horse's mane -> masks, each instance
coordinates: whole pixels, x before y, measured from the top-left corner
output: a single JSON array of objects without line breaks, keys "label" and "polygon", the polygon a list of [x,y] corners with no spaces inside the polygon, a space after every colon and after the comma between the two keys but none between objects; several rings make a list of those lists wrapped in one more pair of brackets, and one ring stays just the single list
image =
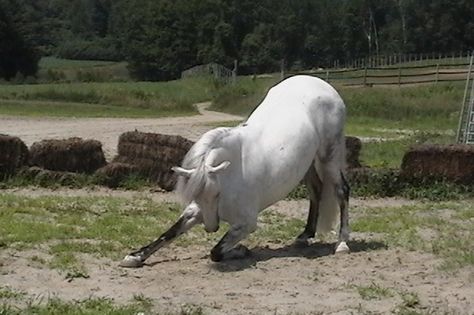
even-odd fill
[{"label": "horse's mane", "polygon": [[185,156],[182,163],[182,167],[186,169],[195,169],[195,172],[188,178],[181,176],[178,179],[175,190],[181,198],[182,202],[186,205],[190,203],[202,190],[206,182],[206,178],[205,161],[208,154],[211,150],[219,146],[221,140],[227,136],[232,128],[224,127],[220,127],[207,132],[194,144]]}]

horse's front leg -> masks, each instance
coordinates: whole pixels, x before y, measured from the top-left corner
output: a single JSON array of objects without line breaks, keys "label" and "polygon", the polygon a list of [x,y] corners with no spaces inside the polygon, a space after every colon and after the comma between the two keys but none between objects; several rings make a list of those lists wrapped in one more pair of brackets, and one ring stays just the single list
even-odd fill
[{"label": "horse's front leg", "polygon": [[231,226],[229,230],[218,243],[211,251],[211,261],[218,262],[223,260],[232,259],[237,259],[246,257],[250,255],[250,250],[246,247],[238,243],[256,229],[256,223],[251,225],[245,224],[235,225]]},{"label": "horse's front leg", "polygon": [[202,217],[198,207],[193,207],[190,205],[182,214],[175,224],[174,224],[164,233],[157,239],[149,244],[129,254],[121,261],[120,266],[123,267],[134,268],[141,267],[146,259],[162,247],[168,244],[177,237],[187,231],[195,225],[202,222]]}]

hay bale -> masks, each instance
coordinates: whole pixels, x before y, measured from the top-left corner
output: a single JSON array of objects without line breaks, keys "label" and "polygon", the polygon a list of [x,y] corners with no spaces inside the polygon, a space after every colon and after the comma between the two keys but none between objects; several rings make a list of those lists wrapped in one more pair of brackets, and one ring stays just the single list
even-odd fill
[{"label": "hay bale", "polygon": [[35,142],[30,149],[30,165],[34,166],[38,166],[47,170],[86,173],[90,174],[106,164],[105,158],[102,149],[102,145],[99,141],[93,140],[85,140],[76,137],[62,140],[43,140],[39,142]]},{"label": "hay bale", "polygon": [[413,181],[435,179],[444,179],[458,183],[467,184],[472,184],[474,181],[474,146],[470,145],[465,145],[457,144],[455,145],[420,145],[412,147],[403,157],[401,168],[401,176],[408,181]]},{"label": "hay bale", "polygon": [[180,136],[157,134],[134,131],[124,133],[119,137],[118,150],[118,155],[114,158],[113,162],[131,165],[135,166],[139,174],[155,182],[162,188],[169,191],[173,190],[176,182],[176,176],[171,170],[172,166],[180,165],[185,155],[189,150],[193,144],[193,142]]},{"label": "hay bale", "polygon": [[105,185],[113,188],[118,186],[124,179],[134,174],[138,174],[138,170],[136,166],[125,163],[116,162],[112,162],[101,168],[97,170],[95,174],[99,177],[100,182]]},{"label": "hay bale", "polygon": [[14,174],[18,169],[27,164],[28,158],[28,148],[20,138],[6,135],[0,135],[0,178],[8,177]]},{"label": "hay bale", "polygon": [[362,167],[361,166],[361,164],[359,160],[360,151],[362,146],[362,142],[359,138],[350,136],[346,136],[345,138],[346,150],[346,160],[347,166],[349,169]]}]

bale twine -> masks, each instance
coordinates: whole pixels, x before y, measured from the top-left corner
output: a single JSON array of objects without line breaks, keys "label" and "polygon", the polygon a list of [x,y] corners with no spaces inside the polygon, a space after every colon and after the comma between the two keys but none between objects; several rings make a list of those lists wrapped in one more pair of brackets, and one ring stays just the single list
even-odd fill
[{"label": "bale twine", "polygon": [[444,179],[458,183],[467,184],[472,184],[474,181],[474,146],[457,144],[455,145],[420,145],[412,147],[403,157],[401,168],[401,175],[406,181],[433,179]]},{"label": "bale twine", "polygon": [[37,166],[48,170],[84,173],[92,173],[106,164],[105,158],[102,149],[102,144],[96,140],[85,140],[75,137],[73,138],[58,140],[43,140],[39,142],[35,142],[30,149],[30,165]]},{"label": "bale twine", "polygon": [[13,175],[18,169],[27,164],[28,158],[28,148],[20,138],[12,136],[4,135],[0,135],[0,179]]},{"label": "bale twine", "polygon": [[361,167],[361,164],[359,160],[360,151],[362,146],[362,143],[360,139],[356,137],[350,136],[346,136],[345,138],[346,150],[346,158],[347,168],[351,169],[353,168],[357,168]]},{"label": "bale twine", "polygon": [[180,165],[185,155],[193,144],[193,142],[180,136],[157,134],[134,131],[124,133],[119,137],[118,150],[118,155],[114,158],[113,162],[132,165],[136,168],[139,174],[155,182],[162,188],[169,191],[173,190],[176,182],[176,176],[171,170],[172,166]]}]

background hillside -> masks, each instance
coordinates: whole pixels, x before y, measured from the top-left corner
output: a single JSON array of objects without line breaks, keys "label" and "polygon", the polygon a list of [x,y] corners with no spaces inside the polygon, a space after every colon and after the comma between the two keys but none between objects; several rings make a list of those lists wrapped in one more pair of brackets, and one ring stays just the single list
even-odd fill
[{"label": "background hillside", "polygon": [[[398,0],[382,1],[360,0],[260,0],[132,0],[0,0],[0,43],[1,77],[11,78],[18,70],[26,75],[34,74],[39,56],[55,56],[71,59],[128,61],[132,75],[141,80],[162,80],[176,78],[181,71],[193,65],[210,62],[218,62],[231,68],[235,59],[239,61],[239,73],[259,73],[277,70],[283,58],[289,68],[298,69],[330,66],[334,60],[346,60],[382,54],[431,52],[442,53],[465,51],[474,48],[474,2],[467,0]],[[14,59],[19,59],[18,66],[5,70]]]}]

